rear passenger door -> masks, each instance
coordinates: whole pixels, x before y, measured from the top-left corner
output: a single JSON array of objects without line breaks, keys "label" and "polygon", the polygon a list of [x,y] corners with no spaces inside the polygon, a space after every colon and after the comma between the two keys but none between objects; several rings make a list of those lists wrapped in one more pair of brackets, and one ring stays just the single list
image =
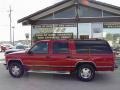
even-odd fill
[{"label": "rear passenger door", "polygon": [[53,70],[58,70],[56,71],[60,70],[65,71],[65,70],[69,70],[69,69],[72,65],[70,60],[72,59],[71,56],[71,52],[70,48],[69,41],[53,41],[52,44],[52,53],[50,57],[51,57],[51,59],[50,63],[49,63]]},{"label": "rear passenger door", "polygon": [[81,61],[85,61],[89,60],[90,56],[90,52],[89,45],[88,46],[85,40],[84,41],[82,40],[76,40],[75,43],[75,53],[74,58],[80,60]]}]

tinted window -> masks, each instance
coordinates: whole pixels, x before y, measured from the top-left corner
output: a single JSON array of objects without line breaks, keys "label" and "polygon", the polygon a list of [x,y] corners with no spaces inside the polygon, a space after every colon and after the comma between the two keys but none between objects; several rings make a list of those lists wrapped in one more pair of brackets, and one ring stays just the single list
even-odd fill
[{"label": "tinted window", "polygon": [[47,53],[48,53],[48,43],[44,42],[42,42],[37,44],[31,49],[32,53],[40,54],[44,53],[42,54]]},{"label": "tinted window", "polygon": [[42,19],[46,20],[53,19],[53,14],[46,16],[42,18],[39,19]]},{"label": "tinted window", "polygon": [[75,7],[71,7],[69,8],[68,8],[64,10],[57,12],[54,14],[55,18],[71,18],[75,17]]},{"label": "tinted window", "polygon": [[89,53],[89,46],[80,42],[76,42],[76,49],[77,53]]},{"label": "tinted window", "polygon": [[102,11],[98,9],[92,8],[93,7],[80,6],[80,7],[79,11],[80,9],[79,13],[80,17],[102,17]]},{"label": "tinted window", "polygon": [[68,53],[69,52],[68,47],[68,43],[66,42],[54,42],[53,45],[53,53]]},{"label": "tinted window", "polygon": [[100,54],[101,52],[101,54],[108,53],[112,53],[112,51],[110,47],[107,42],[103,41],[76,41],[76,45],[77,53],[95,53],[96,55],[96,53]]},{"label": "tinted window", "polygon": [[103,12],[103,16],[119,16],[119,15],[109,12],[105,11]]}]

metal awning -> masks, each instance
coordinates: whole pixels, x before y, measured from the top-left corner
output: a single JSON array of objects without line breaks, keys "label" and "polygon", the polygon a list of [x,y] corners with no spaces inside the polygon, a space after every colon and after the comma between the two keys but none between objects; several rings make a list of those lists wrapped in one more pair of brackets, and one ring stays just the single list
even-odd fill
[{"label": "metal awning", "polygon": [[67,19],[58,19],[44,20],[28,20],[24,22],[23,21],[23,25],[28,25],[29,24],[34,25],[47,24],[59,24],[63,23],[61,24],[68,23],[88,23],[101,22],[120,22],[120,16],[116,16],[114,17],[100,17],[86,18],[81,18]]}]

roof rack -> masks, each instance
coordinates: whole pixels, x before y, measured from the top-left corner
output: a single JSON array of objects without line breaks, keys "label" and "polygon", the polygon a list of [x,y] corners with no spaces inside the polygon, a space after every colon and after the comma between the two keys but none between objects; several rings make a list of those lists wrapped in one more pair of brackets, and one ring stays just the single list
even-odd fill
[{"label": "roof rack", "polygon": [[52,41],[56,40],[60,40],[58,41],[63,40],[81,40],[83,41],[92,40],[90,41],[94,40],[99,41],[97,40],[101,41],[105,39],[94,38],[86,39],[76,39],[78,38],[74,39],[69,38],[67,39],[44,39],[36,41],[35,42],[43,41],[47,41],[54,40]]}]

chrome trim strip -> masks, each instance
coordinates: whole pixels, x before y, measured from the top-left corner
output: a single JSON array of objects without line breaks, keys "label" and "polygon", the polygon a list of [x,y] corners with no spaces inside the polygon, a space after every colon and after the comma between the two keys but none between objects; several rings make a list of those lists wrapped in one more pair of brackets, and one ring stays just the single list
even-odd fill
[{"label": "chrome trim strip", "polygon": [[[77,66],[56,66],[44,65],[27,65],[25,66],[34,67],[44,67],[57,68],[75,68]],[[96,68],[112,68],[112,66],[96,66]]]},{"label": "chrome trim strip", "polygon": [[[95,66],[96,67],[98,66],[92,61],[79,61],[76,63],[75,64],[76,67],[78,63],[85,63],[83,62],[88,63],[93,63]],[[81,58],[81,60],[82,60],[82,59]]]},{"label": "chrome trim strip", "polygon": [[70,67],[74,68],[76,66],[56,66],[44,65],[27,65],[25,66],[36,67],[49,67],[53,68],[51,67],[56,68],[72,68]]},{"label": "chrome trim strip", "polygon": [[97,66],[97,68],[112,68],[112,66]]}]

